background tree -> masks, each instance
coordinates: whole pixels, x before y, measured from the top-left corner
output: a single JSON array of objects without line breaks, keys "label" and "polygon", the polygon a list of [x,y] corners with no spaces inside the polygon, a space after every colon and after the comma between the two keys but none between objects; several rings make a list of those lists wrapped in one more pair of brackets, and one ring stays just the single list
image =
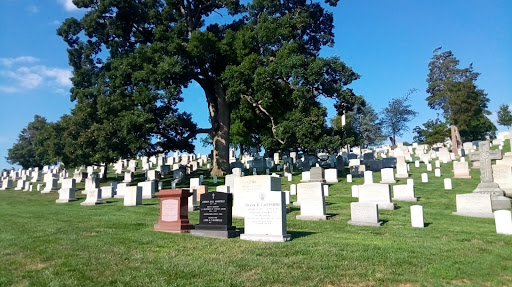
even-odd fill
[{"label": "background tree", "polygon": [[448,103],[451,107],[452,112],[450,118],[451,124],[457,125],[462,141],[471,141],[477,139],[483,139],[485,134],[496,131],[496,127],[485,115],[491,113],[486,108],[489,100],[482,90],[477,89],[473,82],[469,80],[462,82],[447,82],[447,90],[450,95]]},{"label": "background tree", "polygon": [[497,112],[498,124],[505,126],[510,129],[510,128],[512,125],[512,113],[511,113],[509,105],[502,104]]},{"label": "background tree", "polygon": [[429,73],[427,79],[428,87],[426,92],[430,94],[426,99],[430,108],[435,109],[442,110],[448,125],[452,124],[457,126],[461,136],[464,140],[468,141],[481,138],[487,133],[496,131],[496,127],[492,123],[486,116],[491,113],[487,110],[487,105],[489,101],[487,95],[482,89],[478,89],[475,83],[480,73],[473,72],[472,63],[466,68],[458,68],[459,60],[457,60],[451,51],[441,52],[441,47],[434,50],[434,55],[429,64]]},{"label": "background tree", "polygon": [[416,142],[420,143],[424,143],[432,146],[433,144],[437,143],[441,143],[451,136],[451,131],[447,124],[439,119],[434,120],[429,120],[423,124],[423,128],[416,126],[413,130],[416,134],[413,139]]},{"label": "background tree", "polygon": [[57,162],[40,157],[37,153],[38,149],[34,144],[41,131],[49,124],[45,118],[36,114],[33,121],[28,124],[26,128],[23,128],[18,137],[17,141],[8,151],[6,159],[9,163],[21,165],[25,169],[32,167],[42,167],[43,165],[55,163]]},{"label": "background tree", "polygon": [[[146,139],[156,135],[164,139],[164,151],[174,149],[172,137],[165,134],[170,124],[185,124],[192,127],[188,117],[172,109],[181,98],[182,89],[194,81],[203,88],[208,105],[211,127],[206,129],[188,129],[177,137],[186,140],[200,132],[209,132],[213,140],[214,154],[212,174],[219,175],[229,171],[229,158],[231,110],[245,100],[268,123],[261,128],[260,140],[270,147],[295,145],[303,131],[287,129],[296,126],[295,120],[322,120],[315,118],[323,113],[316,103],[321,95],[336,99],[338,104],[350,96],[343,87],[359,77],[338,58],[322,58],[318,55],[322,46],[333,45],[333,16],[318,3],[302,1],[289,2],[273,1],[257,1],[243,5],[236,1],[190,1],[172,2],[160,0],[149,1],[85,0],[76,2],[78,7],[88,9],[83,19],[68,18],[58,30],[69,46],[68,52],[74,75],[73,80],[72,99],[84,99],[98,106],[102,97],[105,102],[127,98],[128,107],[119,104],[113,111],[125,120],[135,120],[135,127],[142,127],[144,131],[136,133]],[[206,23],[210,13],[226,13],[234,17],[225,19],[227,24]],[[126,133],[125,125],[110,128],[107,122],[94,122],[104,130],[120,134]],[[164,119],[170,113],[175,113],[171,120]],[[335,0],[326,2],[333,7],[337,4]],[[156,122],[151,119],[152,114],[158,114]],[[130,145],[133,151],[138,148],[138,144]],[[105,113],[104,109],[98,108],[98,113]],[[270,134],[278,143],[269,140]]]},{"label": "background tree", "polygon": [[411,104],[408,104],[409,98],[411,94],[417,91],[416,89],[410,89],[407,94],[401,97],[391,99],[389,102],[387,107],[383,110],[382,115],[382,121],[384,128],[388,133],[390,137],[393,147],[396,143],[396,136],[402,136],[404,132],[409,130],[408,124],[418,113],[411,109]]},{"label": "background tree", "polygon": [[365,147],[378,145],[382,143],[387,137],[383,134],[383,122],[380,120],[378,115],[368,102],[367,104],[358,111],[353,112],[354,116],[354,123],[355,129],[359,132],[361,140],[361,145]]}]

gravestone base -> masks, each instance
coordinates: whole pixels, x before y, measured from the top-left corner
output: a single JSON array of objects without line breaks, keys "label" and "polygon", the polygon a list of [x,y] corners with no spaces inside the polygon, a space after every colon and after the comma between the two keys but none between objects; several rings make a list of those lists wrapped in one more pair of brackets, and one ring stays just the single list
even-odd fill
[{"label": "gravestone base", "polygon": [[296,220],[315,221],[324,220],[327,220],[328,216],[326,215],[297,215],[296,218]]},{"label": "gravestone base", "polygon": [[482,183],[478,184],[477,188],[472,192],[475,193],[481,193],[495,195],[499,195],[503,196],[505,194],[503,190],[501,189],[497,183],[492,182],[490,183]]},{"label": "gravestone base", "polygon": [[480,183],[477,187],[472,193],[491,194],[492,209],[507,209],[511,208],[511,199],[504,196],[505,192],[501,189],[497,183],[491,182],[493,183]]},{"label": "gravestone base", "polygon": [[469,217],[486,218],[494,218],[494,214],[492,213],[485,213],[467,212],[454,212],[451,214],[456,215]]},{"label": "gravestone base", "polygon": [[58,199],[57,198],[56,203],[66,203],[78,200],[76,199]]},{"label": "gravestone base", "polygon": [[405,173],[407,174],[401,174],[397,173],[396,175],[395,173],[395,178],[408,178],[409,176],[409,174]]},{"label": "gravestone base", "polygon": [[158,231],[172,233],[190,233],[190,231],[194,229],[194,225],[193,225],[189,223],[170,223],[160,222],[154,225],[154,231]]},{"label": "gravestone base", "polygon": [[415,198],[398,198],[394,197],[393,199],[392,197],[392,200],[397,201],[413,202],[417,202],[418,200],[418,199],[414,197]]},{"label": "gravestone base", "polygon": [[381,210],[379,209],[388,210],[395,210],[396,206],[396,204],[394,203],[378,203],[378,209]]},{"label": "gravestone base", "polygon": [[252,241],[273,242],[283,242],[290,241],[291,239],[291,235],[287,234],[283,235],[270,235],[260,234],[262,235],[254,234],[241,234],[239,239]]},{"label": "gravestone base", "polygon": [[301,179],[301,182],[317,182],[326,183],[326,180],[324,179],[312,179],[303,181]]},{"label": "gravestone base", "polygon": [[196,226],[196,229],[190,230],[191,235],[203,237],[225,239],[237,237],[239,233],[235,228],[224,230],[217,230],[201,228],[198,226]]},{"label": "gravestone base", "polygon": [[293,202],[293,206],[300,207],[300,202],[296,201],[297,202]]},{"label": "gravestone base", "polygon": [[82,206],[91,206],[105,203],[102,201],[104,200],[99,199],[101,200],[97,200],[93,202],[87,202],[85,201],[80,204]]},{"label": "gravestone base", "polygon": [[396,180],[383,180],[385,181],[380,181],[381,184],[395,184],[396,182]]},{"label": "gravestone base", "polygon": [[492,195],[491,198],[492,209],[509,209],[512,207],[511,200],[510,198],[500,195]]},{"label": "gravestone base", "polygon": [[381,221],[379,221],[375,223],[373,222],[355,221],[350,220],[349,219],[348,224],[352,225],[361,226],[371,226],[378,227],[382,225],[384,223]]}]

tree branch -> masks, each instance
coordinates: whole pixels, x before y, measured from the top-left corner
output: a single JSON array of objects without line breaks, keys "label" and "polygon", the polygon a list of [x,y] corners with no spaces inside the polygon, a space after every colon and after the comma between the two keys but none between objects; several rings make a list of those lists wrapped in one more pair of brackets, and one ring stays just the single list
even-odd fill
[{"label": "tree branch", "polygon": [[[274,136],[280,143],[284,145],[287,142],[282,140],[277,137],[276,132],[277,127],[276,127],[274,119],[266,109],[262,107],[261,102],[257,102],[254,98],[251,97],[246,95],[242,95],[242,97],[246,99],[249,103],[253,105],[253,107],[257,108],[269,118],[271,122],[272,128],[272,132]],[[257,111],[259,114],[258,110]]]}]

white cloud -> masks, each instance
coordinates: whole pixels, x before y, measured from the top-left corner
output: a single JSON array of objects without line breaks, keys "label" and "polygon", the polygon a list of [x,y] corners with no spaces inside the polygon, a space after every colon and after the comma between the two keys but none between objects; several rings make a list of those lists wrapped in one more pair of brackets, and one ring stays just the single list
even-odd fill
[{"label": "white cloud", "polygon": [[[58,88],[67,87],[71,87],[71,79],[72,74],[71,70],[45,66],[46,65],[26,65],[39,62],[38,58],[24,56],[26,57],[8,58],[0,58],[0,62],[4,67],[4,69],[0,69],[0,92],[9,93],[14,93],[37,88],[44,84]],[[5,84],[1,85],[3,81]]]},{"label": "white cloud", "polygon": [[1,65],[9,67],[15,64],[28,63],[34,63],[40,61],[37,58],[29,56],[19,56],[21,57],[9,58],[0,58],[0,63]]},{"label": "white cloud", "polygon": [[73,11],[78,10],[78,6],[77,8],[73,3],[72,0],[58,0],[59,3],[63,6],[66,11]]}]

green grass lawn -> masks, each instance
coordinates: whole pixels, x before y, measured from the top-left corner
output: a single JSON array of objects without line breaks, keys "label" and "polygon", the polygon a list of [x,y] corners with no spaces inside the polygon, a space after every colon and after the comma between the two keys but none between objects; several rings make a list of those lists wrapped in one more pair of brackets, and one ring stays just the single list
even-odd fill
[{"label": "green grass lawn", "polygon": [[[436,178],[433,171],[428,172],[430,183],[421,183],[421,173],[427,171],[424,163],[418,169],[411,163],[411,176],[415,181],[416,196],[420,198],[419,204],[423,205],[427,227],[423,229],[410,227],[410,207],[414,203],[398,202],[398,209],[393,211],[382,210],[378,213],[385,224],[380,227],[364,227],[347,225],[350,215],[350,202],[358,200],[351,197],[350,185],[341,174],[341,183],[330,185],[327,212],[333,216],[327,221],[295,221],[300,209],[291,206],[288,215],[288,231],[294,240],[284,243],[268,243],[243,241],[238,238],[226,240],[195,237],[188,234],[172,234],[152,231],[159,213],[158,199],[144,199],[144,206],[124,207],[120,199],[108,199],[106,204],[95,206],[79,206],[85,196],[77,193],[78,201],[66,204],[56,204],[57,193],[42,194],[38,192],[0,191],[0,286],[398,286],[512,286],[512,236],[496,235],[494,220],[455,216],[455,194],[472,192],[479,181],[479,170],[471,170],[472,179],[453,179],[453,190],[443,190],[443,178],[453,176],[451,163],[442,165],[442,177]],[[200,212],[190,212],[191,223],[197,224]],[[301,172],[295,171],[292,183],[299,183]],[[282,190],[288,190],[290,183],[283,177]],[[243,227],[243,220],[234,220],[234,226]],[[204,181],[214,190],[210,177]],[[357,177],[352,184],[361,184],[363,180]],[[374,173],[376,183],[380,181],[380,173]],[[405,184],[406,179],[400,179],[398,184]],[[200,169],[193,176],[206,172]],[[169,187],[170,181],[164,181],[164,186]]]}]

